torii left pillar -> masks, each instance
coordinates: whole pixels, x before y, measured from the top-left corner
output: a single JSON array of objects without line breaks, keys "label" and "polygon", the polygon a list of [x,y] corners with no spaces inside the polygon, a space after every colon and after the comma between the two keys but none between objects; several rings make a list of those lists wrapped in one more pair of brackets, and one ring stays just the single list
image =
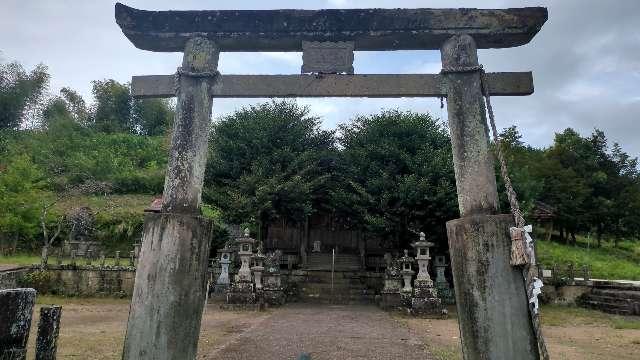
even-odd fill
[{"label": "torii left pillar", "polygon": [[130,360],[152,359],[156,360],[181,359],[195,359],[202,315],[206,294],[206,274],[209,249],[210,224],[199,216],[211,114],[212,98],[207,77],[194,77],[193,74],[216,73],[219,51],[211,41],[203,38],[194,38],[186,42],[182,68],[183,74],[180,78],[177,93],[177,106],[161,213],[148,213],[145,218],[143,240],[129,315],[123,354],[123,359]]}]

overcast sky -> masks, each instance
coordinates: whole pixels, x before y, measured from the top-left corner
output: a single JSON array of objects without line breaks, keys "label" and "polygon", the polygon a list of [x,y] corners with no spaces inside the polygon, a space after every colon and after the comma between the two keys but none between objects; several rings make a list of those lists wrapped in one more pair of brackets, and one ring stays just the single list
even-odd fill
[{"label": "overcast sky", "polygon": [[[480,60],[488,71],[533,71],[536,91],[533,96],[496,98],[494,104],[499,128],[516,124],[524,135],[525,141],[536,146],[549,145],[555,133],[571,126],[586,136],[596,127],[603,129],[611,141],[617,141],[633,156],[640,156],[639,118],[640,104],[640,0],[549,0],[545,1],[491,0],[480,1],[354,0],[270,1],[140,0],[122,1],[129,6],[151,10],[320,8],[407,7],[474,7],[497,8],[531,6],[545,6],[549,8],[549,20],[530,44],[518,48],[480,51]],[[133,75],[173,73],[181,61],[180,54],[148,52],[136,49],[123,35],[114,20],[113,9],[115,1],[103,0],[0,0],[0,61],[18,60],[29,69],[41,62],[47,65],[52,76],[51,92],[55,93],[64,85],[80,91],[90,102],[90,80],[112,78],[124,83]],[[299,99],[299,103],[308,104],[314,113],[323,117],[323,127],[332,128],[356,114],[372,113],[390,107],[419,111],[429,111],[437,117],[446,118],[446,111],[441,110],[437,99],[329,99]],[[396,52],[355,52],[355,73],[437,73],[440,68],[439,52],[434,51],[400,51]],[[294,74],[300,72],[301,53],[222,53],[219,69],[224,74]],[[214,116],[220,116],[246,104],[261,102],[265,99],[215,99]]]}]

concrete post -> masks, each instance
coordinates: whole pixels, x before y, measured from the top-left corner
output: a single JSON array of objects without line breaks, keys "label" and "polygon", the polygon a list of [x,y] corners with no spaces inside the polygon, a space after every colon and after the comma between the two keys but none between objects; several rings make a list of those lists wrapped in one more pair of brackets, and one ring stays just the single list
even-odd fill
[{"label": "concrete post", "polygon": [[55,360],[57,351],[57,342],[59,331],[62,308],[59,306],[51,305],[53,306],[43,306],[40,310],[40,317],[36,342],[36,351],[35,360]]},{"label": "concrete post", "polygon": [[26,359],[27,347],[29,332],[31,326],[32,314],[37,292],[33,289],[11,289],[9,290],[0,290],[0,359],[13,360],[21,360]]},{"label": "concrete post", "polygon": [[216,72],[219,52],[213,43],[203,38],[195,38],[188,41],[185,47],[182,69],[177,94],[177,108],[163,198],[162,213],[148,213],[145,217],[145,225],[125,341],[123,359],[127,360],[150,359],[195,359],[202,315],[206,296],[207,264],[209,249],[210,227],[207,221],[199,217],[199,211],[206,159],[212,100],[208,78],[197,75]]},{"label": "concrete post", "polygon": [[[489,138],[485,107],[482,92],[480,71],[452,73],[445,74],[446,84],[448,120],[450,129],[459,207],[462,217],[473,214],[496,214],[498,210],[498,198],[493,159],[489,151]],[[472,68],[478,66],[477,48],[473,39],[467,35],[453,37],[444,43],[441,50],[442,63],[443,69],[453,69]]]},{"label": "concrete post", "polygon": [[495,359],[516,359],[531,360],[538,359],[538,349],[529,315],[524,280],[520,270],[510,266],[510,242],[509,228],[514,225],[512,215],[495,215],[498,211],[498,199],[493,162],[489,149],[489,137],[481,85],[481,73],[472,69],[478,66],[477,49],[473,38],[467,35],[453,36],[443,44],[441,50],[443,69],[463,72],[448,72],[445,76],[449,122],[452,141],[454,165],[461,219],[449,221],[447,227],[464,360]]}]

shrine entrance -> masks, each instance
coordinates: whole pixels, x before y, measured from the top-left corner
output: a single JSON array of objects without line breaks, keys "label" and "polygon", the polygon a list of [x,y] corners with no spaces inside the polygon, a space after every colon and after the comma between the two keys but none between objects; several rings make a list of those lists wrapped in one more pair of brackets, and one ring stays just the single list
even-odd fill
[{"label": "shrine entrance", "polygon": [[[206,294],[206,272],[209,249],[207,222],[198,217],[213,98],[292,97],[426,97],[446,98],[461,219],[447,223],[449,242],[464,359],[535,359],[547,357],[534,308],[528,305],[532,285],[521,269],[510,265],[512,215],[499,215],[497,190],[492,156],[490,152],[485,97],[529,95],[533,93],[532,73],[485,73],[478,60],[477,49],[506,48],[528,44],[547,20],[546,8],[498,9],[389,9],[214,11],[142,11],[116,3],[115,17],[125,36],[141,50],[184,53],[182,67],[173,75],[133,76],[132,93],[136,98],[177,97],[177,106],[161,213],[146,214],[143,239],[125,342],[123,359],[195,359],[201,318]],[[441,50],[442,70],[441,74],[356,74],[353,68],[353,51]],[[217,71],[219,53],[224,51],[256,51],[303,52],[302,75],[225,75]]]}]

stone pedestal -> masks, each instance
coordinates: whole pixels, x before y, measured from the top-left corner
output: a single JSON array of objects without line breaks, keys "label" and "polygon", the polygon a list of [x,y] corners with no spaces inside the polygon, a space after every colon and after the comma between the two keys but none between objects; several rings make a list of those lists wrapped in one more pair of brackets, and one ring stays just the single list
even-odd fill
[{"label": "stone pedestal", "polygon": [[415,279],[414,285],[413,296],[411,302],[412,314],[420,316],[428,316],[432,315],[439,316],[443,313],[443,308],[441,300],[438,296],[437,290],[431,280],[423,280]]},{"label": "stone pedestal", "polygon": [[278,271],[278,273],[267,273],[264,278],[263,295],[265,303],[274,306],[278,306],[282,305],[286,302],[286,298],[284,288],[281,283],[281,275]]},{"label": "stone pedestal", "polygon": [[447,265],[448,266],[445,256],[436,256],[434,264],[436,271],[436,277],[435,286],[437,290],[438,296],[441,300],[444,305],[451,305],[455,304],[455,295],[453,289],[450,285],[446,278],[445,273]]},{"label": "stone pedestal", "polygon": [[399,275],[385,274],[384,284],[384,288],[381,292],[381,296],[380,307],[385,310],[395,309],[402,306],[400,292],[402,288],[402,279]]},{"label": "stone pedestal", "polygon": [[254,284],[249,281],[238,281],[231,284],[227,292],[226,299],[227,304],[252,304],[256,303],[256,296],[254,292]]},{"label": "stone pedestal", "polygon": [[276,250],[275,252],[269,253],[265,256],[265,271],[263,285],[263,297],[266,304],[273,306],[278,306],[283,305],[286,301],[286,297],[283,286],[282,286],[280,270],[280,258],[282,254],[280,250]]}]

